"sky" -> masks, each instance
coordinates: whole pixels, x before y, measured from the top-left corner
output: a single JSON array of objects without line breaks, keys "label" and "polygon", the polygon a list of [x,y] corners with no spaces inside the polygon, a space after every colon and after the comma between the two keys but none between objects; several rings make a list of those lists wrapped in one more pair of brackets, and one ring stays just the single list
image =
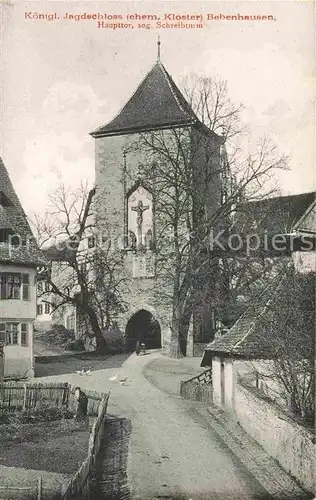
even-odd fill
[{"label": "sky", "polygon": [[[243,118],[252,131],[253,137],[270,136],[277,145],[281,153],[289,155],[291,171],[281,173],[278,180],[284,194],[315,190],[314,163],[315,156],[313,75],[314,63],[314,3],[310,1],[237,2],[195,1],[172,2],[124,1],[83,2],[72,1],[40,1],[33,2],[14,1],[2,4],[2,74],[1,107],[2,124],[0,137],[1,154],[25,210],[31,216],[46,209],[49,196],[60,182],[75,188],[82,182],[94,183],[94,139],[88,134],[113,118],[129,98],[156,60],[158,33],[161,40],[161,60],[178,85],[185,76],[192,73],[208,76],[218,76],[227,80],[229,95],[237,103],[242,102],[245,107]],[[203,29],[157,29],[153,22],[150,29],[138,28],[134,22],[135,29],[100,29],[95,20],[70,21],[62,18],[67,14],[97,13],[110,15],[145,14],[203,14]],[[255,21],[207,20],[207,15],[238,15],[273,15],[274,21]],[[53,14],[60,18],[52,21],[35,18],[40,14]]]}]

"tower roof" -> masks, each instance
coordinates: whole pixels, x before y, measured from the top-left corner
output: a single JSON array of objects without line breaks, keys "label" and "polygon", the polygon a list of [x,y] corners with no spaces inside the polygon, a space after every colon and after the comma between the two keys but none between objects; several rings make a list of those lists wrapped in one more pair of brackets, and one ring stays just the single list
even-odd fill
[{"label": "tower roof", "polygon": [[100,127],[90,134],[95,138],[107,136],[165,128],[170,128],[198,124],[204,127],[199,121],[197,117],[188,103],[159,59],[143,80],[129,100],[114,119],[107,124]]},{"label": "tower roof", "polygon": [[[12,184],[7,170],[1,158],[0,159],[0,231],[1,235],[0,244],[0,262],[3,262],[36,266],[46,264],[46,260],[39,248],[33,235],[25,213],[17,196]],[[14,234],[16,244],[13,244],[13,239],[9,240],[9,236],[13,237]]]}]

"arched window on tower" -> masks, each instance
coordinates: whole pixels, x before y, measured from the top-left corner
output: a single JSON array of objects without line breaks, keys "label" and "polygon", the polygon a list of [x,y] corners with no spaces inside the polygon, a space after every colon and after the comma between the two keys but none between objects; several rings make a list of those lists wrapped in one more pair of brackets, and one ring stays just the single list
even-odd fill
[{"label": "arched window on tower", "polygon": [[136,250],[142,252],[153,248],[154,241],[153,212],[153,195],[149,188],[145,187],[142,183],[142,181],[137,181],[133,188],[130,189],[126,196],[126,231],[128,235],[128,247]]}]

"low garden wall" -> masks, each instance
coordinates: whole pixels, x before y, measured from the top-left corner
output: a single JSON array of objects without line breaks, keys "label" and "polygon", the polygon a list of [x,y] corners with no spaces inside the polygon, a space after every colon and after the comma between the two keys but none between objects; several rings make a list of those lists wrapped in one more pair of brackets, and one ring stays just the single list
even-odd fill
[{"label": "low garden wall", "polygon": [[275,405],[266,398],[260,396],[258,389],[250,387],[240,380],[236,385],[235,392],[235,410],[237,419],[242,426],[266,451],[272,457],[277,460],[283,469],[297,479],[303,488],[309,492],[315,492],[315,477],[316,453],[315,436],[312,430],[306,428],[296,422]]},{"label": "low garden wall", "polygon": [[199,375],[192,378],[188,380],[180,382],[180,395],[185,399],[192,400],[200,402],[211,403],[212,401],[213,388],[212,385],[212,370],[208,369]]}]

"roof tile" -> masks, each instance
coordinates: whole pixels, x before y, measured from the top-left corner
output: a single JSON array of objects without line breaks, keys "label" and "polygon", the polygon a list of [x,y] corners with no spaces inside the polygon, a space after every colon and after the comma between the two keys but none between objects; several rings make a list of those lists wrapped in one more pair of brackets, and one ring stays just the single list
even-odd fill
[{"label": "roof tile", "polygon": [[151,129],[176,126],[186,126],[198,121],[197,117],[160,61],[153,66],[127,103],[112,121],[91,133],[92,136],[96,137],[126,133],[133,131],[151,130]]},{"label": "roof tile", "polygon": [[39,248],[33,235],[25,213],[16,194],[5,165],[0,157],[0,185],[1,199],[5,201],[0,206],[0,230],[9,230],[14,234],[20,236],[24,243],[16,246],[4,241],[0,243],[0,262],[5,263],[10,263],[30,265],[34,266],[41,265],[45,265],[47,261]]}]

